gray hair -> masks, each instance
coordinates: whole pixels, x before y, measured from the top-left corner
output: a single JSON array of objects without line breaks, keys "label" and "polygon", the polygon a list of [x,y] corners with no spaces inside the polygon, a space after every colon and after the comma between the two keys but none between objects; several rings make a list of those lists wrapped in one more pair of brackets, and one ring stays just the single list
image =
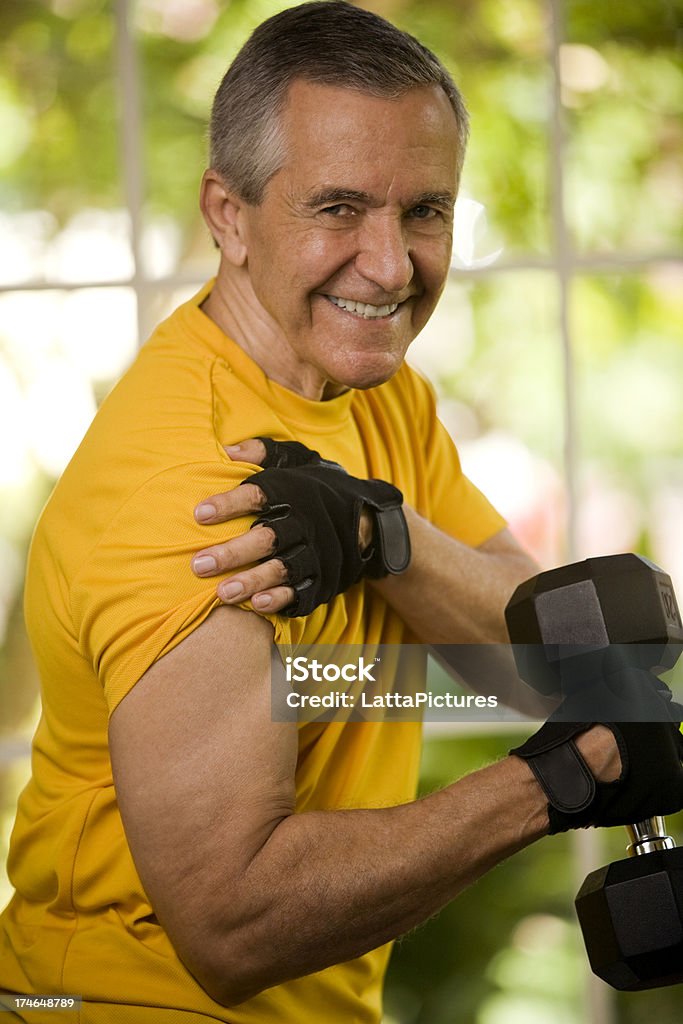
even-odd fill
[{"label": "gray hair", "polygon": [[377,96],[395,98],[416,87],[435,85],[442,87],[454,111],[458,133],[458,178],[462,167],[468,134],[468,115],[462,98],[447,70],[429,49],[376,14],[340,0],[316,0],[280,12],[258,26],[231,64],[215,96],[210,125],[210,165],[236,193],[251,205],[261,204],[267,184],[286,161],[286,142],[280,129],[280,116],[286,103],[289,86],[297,78],[321,84],[345,87]]}]

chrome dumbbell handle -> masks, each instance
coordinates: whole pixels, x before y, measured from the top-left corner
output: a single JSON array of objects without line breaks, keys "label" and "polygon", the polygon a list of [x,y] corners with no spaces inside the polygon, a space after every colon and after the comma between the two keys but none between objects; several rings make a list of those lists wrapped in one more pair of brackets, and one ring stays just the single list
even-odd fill
[{"label": "chrome dumbbell handle", "polygon": [[672,849],[676,846],[674,841],[668,834],[665,819],[661,816],[656,816],[625,827],[631,843],[627,846],[627,854],[631,857],[662,850]]}]

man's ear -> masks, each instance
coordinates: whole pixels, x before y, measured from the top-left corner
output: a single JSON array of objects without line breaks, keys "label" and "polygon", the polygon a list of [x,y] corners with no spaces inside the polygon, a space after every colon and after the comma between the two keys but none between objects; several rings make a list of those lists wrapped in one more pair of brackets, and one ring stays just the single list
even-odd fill
[{"label": "man's ear", "polygon": [[247,249],[243,235],[241,212],[244,202],[232,191],[228,188],[218,173],[210,167],[203,175],[200,192],[200,208],[212,236],[224,257],[235,266],[242,266],[246,261]]}]

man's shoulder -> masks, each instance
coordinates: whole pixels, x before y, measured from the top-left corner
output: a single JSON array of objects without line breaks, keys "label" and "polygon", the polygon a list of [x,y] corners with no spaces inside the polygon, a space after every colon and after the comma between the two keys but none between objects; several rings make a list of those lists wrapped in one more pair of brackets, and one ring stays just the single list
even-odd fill
[{"label": "man's shoulder", "polygon": [[[154,502],[168,504],[163,496],[179,498],[185,489],[188,516],[199,497],[189,480],[194,476],[212,478],[214,469],[221,466],[223,454],[214,429],[213,375],[217,359],[158,344],[152,339],[103,402],[82,441],[56,485],[36,529],[34,548],[39,551],[41,538],[52,550],[59,550],[65,566],[74,570],[105,533],[114,527],[126,508],[137,503],[151,515]],[[144,529],[145,519],[140,517],[140,530]]]}]

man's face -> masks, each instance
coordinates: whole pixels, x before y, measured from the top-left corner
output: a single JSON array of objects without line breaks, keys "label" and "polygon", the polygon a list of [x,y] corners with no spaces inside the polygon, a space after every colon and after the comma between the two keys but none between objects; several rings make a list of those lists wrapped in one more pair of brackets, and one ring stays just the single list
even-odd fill
[{"label": "man's face", "polygon": [[437,87],[416,87],[398,99],[376,98],[356,91],[298,80],[291,85],[282,123],[288,154],[284,167],[269,181],[263,202],[242,211],[248,275],[256,298],[271,320],[287,366],[286,378],[300,381],[308,397],[329,397],[349,387],[368,388],[389,379],[398,369],[409,345],[429,319],[443,288],[450,263],[458,145],[455,117],[446,95]]}]

